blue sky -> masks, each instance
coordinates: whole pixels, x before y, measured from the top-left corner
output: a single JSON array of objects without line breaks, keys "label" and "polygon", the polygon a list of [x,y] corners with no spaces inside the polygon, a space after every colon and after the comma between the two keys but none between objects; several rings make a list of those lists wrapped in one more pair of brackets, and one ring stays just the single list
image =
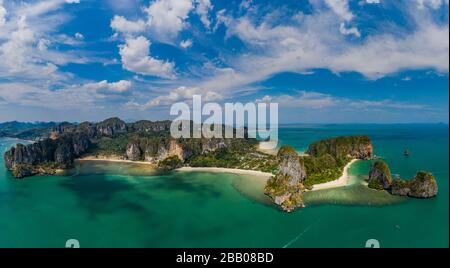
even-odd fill
[{"label": "blue sky", "polygon": [[190,101],[193,94],[201,94],[204,101],[229,102],[279,102],[280,123],[375,123],[448,122],[449,66],[449,49],[448,0],[287,0],[283,1],[251,0],[220,1],[214,0],[104,0],[57,0],[29,1],[0,0],[0,121],[16,120],[29,121],[42,120],[94,121],[115,115],[127,120],[149,119],[169,119],[170,104],[180,101]]}]

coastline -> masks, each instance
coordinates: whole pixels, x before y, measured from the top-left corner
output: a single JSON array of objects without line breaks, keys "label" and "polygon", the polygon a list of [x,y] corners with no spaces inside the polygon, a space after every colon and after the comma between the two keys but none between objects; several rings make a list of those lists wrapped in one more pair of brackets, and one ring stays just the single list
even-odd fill
[{"label": "coastline", "polygon": [[187,172],[197,171],[201,172],[205,172],[226,173],[231,173],[241,175],[252,175],[257,176],[263,178],[267,180],[271,178],[274,174],[265,172],[259,171],[251,170],[237,169],[231,168],[209,167],[182,167],[177,169],[176,170],[176,171]]},{"label": "coastline", "polygon": [[341,177],[339,177],[339,179],[332,181],[320,184],[313,185],[313,189],[309,191],[314,191],[327,189],[336,188],[340,187],[347,186],[349,181],[349,173],[348,171],[351,165],[359,159],[353,159],[348,163],[347,163],[343,170]]},{"label": "coastline", "polygon": [[109,162],[128,163],[143,164],[147,165],[156,166],[156,164],[150,162],[142,161],[135,161],[117,158],[111,157],[101,157],[101,158],[94,156],[87,156],[80,158],[74,160],[76,161],[104,161]]},{"label": "coastline", "polygon": [[[182,168],[175,169],[175,171],[186,172],[201,172],[224,173],[230,173],[240,175],[250,175],[259,177],[262,179],[266,180],[270,179],[274,174],[260,171],[240,169],[229,168],[213,167],[180,167]],[[343,187],[348,185],[349,179],[349,175],[348,171],[351,165],[359,159],[352,159],[344,168],[342,174],[339,179],[320,184],[313,185],[313,187],[310,191],[315,191],[327,189]],[[103,157],[101,158],[93,156],[87,156],[74,160],[77,161],[102,161],[124,163],[132,163],[150,165],[154,167],[157,166],[153,163],[142,161],[135,161],[111,157]]]},{"label": "coastline", "polygon": [[[229,168],[211,167],[180,167],[182,168],[175,169],[175,171],[186,172],[202,172],[225,173],[231,173],[241,175],[252,175],[257,176],[263,178],[267,180],[271,178],[273,174],[260,171]],[[156,167],[154,163],[143,161],[135,161],[117,158],[111,157],[103,157],[101,158],[93,156],[87,156],[74,160],[77,161],[104,161],[109,162],[126,163],[130,163],[150,165]]]}]

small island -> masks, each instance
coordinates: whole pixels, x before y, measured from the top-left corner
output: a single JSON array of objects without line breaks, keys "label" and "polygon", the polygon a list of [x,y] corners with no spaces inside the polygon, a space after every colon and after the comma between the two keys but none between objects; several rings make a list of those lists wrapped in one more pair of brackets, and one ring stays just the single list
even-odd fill
[{"label": "small island", "polygon": [[438,192],[438,186],[435,178],[430,172],[420,171],[410,180],[406,180],[399,178],[392,178],[389,166],[382,160],[378,160],[372,164],[370,169],[368,181],[368,187],[377,190],[385,190],[393,195],[406,196],[418,198],[430,198],[436,196]]},{"label": "small island", "polygon": [[[111,118],[97,123],[85,122],[78,124],[67,123],[53,124],[34,130],[14,134],[23,139],[29,137],[36,141],[27,145],[19,144],[4,153],[5,166],[17,179],[40,174],[53,175],[62,170],[73,168],[76,159],[127,161],[148,163],[165,172],[176,169],[217,168],[221,173],[224,169],[262,174],[267,180],[264,192],[283,210],[289,212],[305,206],[302,193],[306,191],[345,186],[347,182],[349,165],[357,160],[373,160],[373,146],[369,136],[344,136],[322,140],[312,143],[304,154],[299,154],[291,147],[287,145],[282,146],[275,155],[259,150],[259,140],[246,137],[242,139],[209,138],[189,139],[185,138],[175,139],[170,136],[170,121],[139,121],[132,123],[126,123],[118,118]],[[411,181],[392,179],[388,165],[382,161],[375,161],[371,167],[367,187],[379,190],[386,190],[395,195],[428,198],[437,195],[437,184],[432,174],[420,171]]]}]

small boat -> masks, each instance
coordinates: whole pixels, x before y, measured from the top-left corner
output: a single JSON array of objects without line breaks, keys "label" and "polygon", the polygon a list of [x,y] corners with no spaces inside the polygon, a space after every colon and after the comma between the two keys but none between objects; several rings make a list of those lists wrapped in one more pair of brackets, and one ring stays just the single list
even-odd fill
[{"label": "small boat", "polygon": [[407,148],[404,152],[404,156],[408,157],[410,154],[410,152]]}]

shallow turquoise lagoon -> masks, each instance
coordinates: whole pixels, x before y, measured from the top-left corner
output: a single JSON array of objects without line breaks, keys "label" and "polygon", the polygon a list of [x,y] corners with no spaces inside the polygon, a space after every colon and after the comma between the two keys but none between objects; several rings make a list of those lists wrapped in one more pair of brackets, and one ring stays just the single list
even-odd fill
[{"label": "shallow turquoise lagoon", "polygon": [[[368,239],[377,239],[383,247],[449,247],[449,242],[448,127],[444,125],[299,125],[280,128],[280,142],[293,145],[298,151],[303,151],[309,143],[319,139],[341,135],[366,134],[373,140],[376,154],[386,159],[394,173],[406,178],[411,177],[419,170],[424,169],[433,172],[439,183],[439,194],[436,198],[425,200],[400,198],[369,190],[361,184],[367,174],[370,163],[366,161],[358,161],[350,169],[353,186],[337,189],[320,191],[305,194],[308,207],[289,214],[282,212],[272,205],[261,192],[264,182],[260,178],[227,174],[189,172],[176,172],[164,175],[154,173],[149,166],[98,162],[78,165],[76,170],[65,176],[38,176],[21,180],[12,179],[0,159],[0,247],[64,247],[66,240],[73,238],[79,240],[81,247],[363,247]],[[18,140],[0,138],[0,149],[2,153]],[[412,154],[404,158],[403,151],[407,148]]]}]

